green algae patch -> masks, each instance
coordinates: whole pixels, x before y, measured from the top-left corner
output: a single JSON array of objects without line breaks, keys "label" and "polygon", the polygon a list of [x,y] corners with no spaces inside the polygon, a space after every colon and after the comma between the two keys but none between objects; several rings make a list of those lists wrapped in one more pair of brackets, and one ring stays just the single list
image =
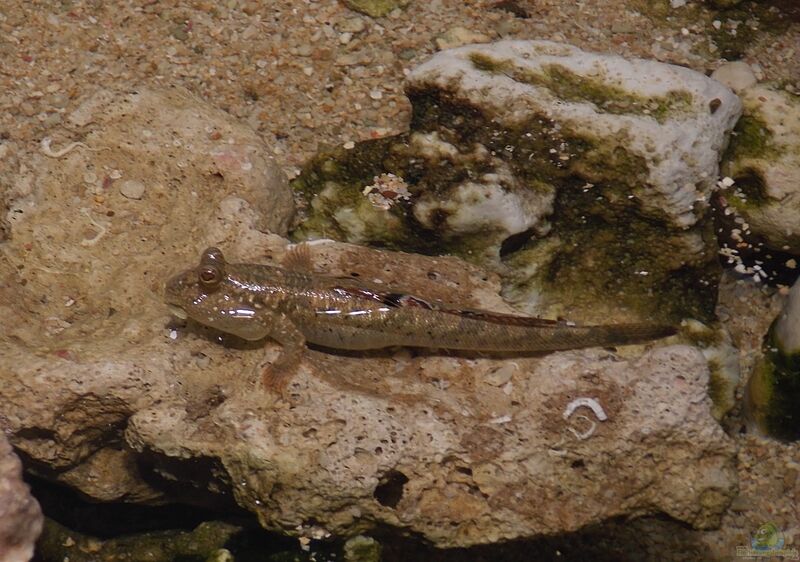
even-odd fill
[{"label": "green algae patch", "polygon": [[518,296],[532,293],[547,295],[543,304],[549,308],[552,303],[559,303],[554,313],[568,315],[570,310],[592,310],[595,315],[586,319],[594,322],[631,317],[676,324],[686,317],[693,317],[705,322],[713,321],[720,268],[714,259],[711,228],[705,235],[707,251],[684,264],[675,262],[676,239],[682,233],[642,216],[634,202],[621,205],[613,186],[596,185],[588,189],[561,190],[557,198],[550,236],[560,242],[555,246],[546,240],[531,239],[524,249],[506,261],[511,270],[519,272],[535,271],[534,275],[513,275],[506,278],[504,293],[511,300],[518,300]]},{"label": "green algae patch", "polygon": [[300,175],[289,184],[303,204],[301,208],[301,222],[292,231],[292,237],[296,240],[305,240],[315,238],[328,238],[391,248],[418,247],[418,240],[407,230],[408,205],[403,201],[387,209],[380,209],[371,204],[363,192],[364,187],[373,183],[376,177],[386,173],[392,173],[401,177],[408,169],[408,161],[401,155],[406,151],[407,135],[357,143],[352,150],[340,148],[322,150],[306,165]]},{"label": "green algae patch", "polygon": [[747,387],[747,396],[748,416],[768,435],[782,440],[793,441],[800,439],[800,411],[797,406],[800,402],[800,353],[786,353],[779,346],[775,337],[775,323],[773,323],[767,335],[762,349],[763,357],[756,366]]},{"label": "green algae patch", "polygon": [[723,417],[725,410],[730,410],[729,398],[731,394],[731,387],[728,379],[723,375],[721,363],[717,360],[713,359],[709,359],[707,363],[709,371],[708,394],[713,403],[712,412],[712,416],[719,421]]},{"label": "green algae patch", "polygon": [[[506,293],[512,300],[529,289],[542,290],[569,315],[571,310],[616,310],[626,316],[677,322],[689,315],[705,321],[712,320],[719,272],[715,256],[710,222],[702,238],[708,250],[685,260],[675,252],[685,231],[669,227],[670,219],[660,208],[646,207],[648,162],[625,146],[631,144],[626,131],[601,139],[554,122],[541,113],[509,126],[502,126],[474,107],[440,90],[409,91],[413,109],[410,134],[356,144],[351,150],[335,149],[319,153],[291,184],[303,202],[302,220],[291,234],[295,240],[327,238],[425,254],[453,254],[485,266],[496,267],[501,255],[511,273],[505,274]],[[444,205],[427,217],[427,227],[414,215],[414,204],[422,200],[453,201],[453,187],[495,171],[498,165],[511,171],[520,185],[548,202],[546,236],[539,235],[536,228],[509,235],[487,229],[458,233],[448,232],[448,222],[455,212]],[[387,210],[375,210],[363,194],[378,175],[392,173],[406,181],[410,197]],[[434,163],[414,141],[427,135],[455,154]],[[487,67],[497,62],[484,56],[476,63]]]},{"label": "green algae patch", "polygon": [[735,127],[727,150],[724,156],[725,160],[735,160],[743,158],[763,158],[780,156],[781,152],[773,141],[773,134],[765,122],[756,115],[746,114],[740,118]]},{"label": "green algae patch", "polygon": [[624,88],[604,80],[600,77],[583,76],[562,65],[556,64],[543,65],[539,71],[518,66],[508,59],[498,59],[479,52],[469,54],[470,61],[475,69],[485,72],[502,74],[518,82],[547,89],[556,97],[565,101],[593,103],[601,113],[650,115],[662,124],[670,116],[689,110],[693,102],[693,96],[689,92],[681,90],[671,90],[662,95],[645,97],[632,94]]},{"label": "green algae patch", "polygon": [[723,157],[723,171],[735,179],[735,188],[730,192],[732,196],[728,198],[728,202],[741,212],[760,206],[769,202],[764,178],[760,168],[767,166],[767,161],[779,159],[783,152],[774,141],[774,136],[766,123],[755,114],[741,116],[735,127],[727,149]]},{"label": "green algae patch", "polygon": [[37,560],[51,562],[68,560],[72,562],[124,561],[171,562],[229,562],[257,560],[263,562],[310,562],[321,558],[329,560],[328,551],[333,551],[333,556],[341,555],[341,548],[336,544],[322,547],[327,552],[303,551],[297,544],[297,539],[281,536],[257,529],[246,528],[220,521],[208,521],[189,531],[175,529],[131,534],[102,540],[70,529],[46,517],[45,524],[36,546]]},{"label": "green algae patch", "polygon": [[101,541],[72,531],[47,518],[42,534],[37,544],[37,551],[46,560],[69,560],[73,562],[95,562],[99,560],[146,560],[152,562],[171,562],[178,560],[189,562],[204,562],[218,556],[226,544],[241,528],[230,524],[219,522],[202,523],[192,531],[161,531],[145,533]]}]

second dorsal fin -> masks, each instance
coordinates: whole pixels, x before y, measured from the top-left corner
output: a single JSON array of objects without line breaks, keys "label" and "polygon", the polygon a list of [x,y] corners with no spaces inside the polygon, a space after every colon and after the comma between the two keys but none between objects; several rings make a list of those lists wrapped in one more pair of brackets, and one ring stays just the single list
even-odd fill
[{"label": "second dorsal fin", "polygon": [[290,245],[281,261],[281,266],[287,270],[305,273],[313,273],[314,269],[308,244],[304,243]]}]

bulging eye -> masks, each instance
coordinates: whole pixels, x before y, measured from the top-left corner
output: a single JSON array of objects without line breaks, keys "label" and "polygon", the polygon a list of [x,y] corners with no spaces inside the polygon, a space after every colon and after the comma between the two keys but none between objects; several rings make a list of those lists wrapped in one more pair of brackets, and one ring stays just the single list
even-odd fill
[{"label": "bulging eye", "polygon": [[207,287],[213,287],[220,283],[221,279],[221,273],[218,268],[211,266],[204,266],[198,270],[198,277],[201,284]]}]

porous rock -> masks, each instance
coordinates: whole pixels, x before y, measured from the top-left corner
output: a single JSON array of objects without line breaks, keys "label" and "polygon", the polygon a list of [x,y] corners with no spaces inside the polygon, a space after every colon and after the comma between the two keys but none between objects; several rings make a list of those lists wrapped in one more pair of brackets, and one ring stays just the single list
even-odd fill
[{"label": "porous rock", "polygon": [[4,434],[0,431],[0,559],[4,562],[27,562],[33,558],[34,544],[42,529],[43,519],[39,505],[31,495],[27,485],[22,481],[22,465]]},{"label": "porous rock", "polygon": [[[715,298],[716,268],[713,235],[703,217],[718,174],[718,160],[742,108],[738,98],[726,87],[693,70],[657,62],[588,53],[571,46],[544,41],[505,41],[441,51],[409,74],[405,88],[414,109],[409,134],[357,144],[352,150],[322,152],[293,184],[309,201],[309,213],[295,234],[298,238],[334,237],[345,240],[434,253],[450,252],[504,271],[507,297],[537,313],[564,314],[565,310],[588,309],[594,319],[631,316],[680,318],[687,316],[710,318]],[[383,172],[404,179],[409,196],[392,200],[396,193],[389,189],[389,205],[375,207],[369,198]]]},{"label": "porous rock", "polygon": [[[377,522],[418,533],[440,546],[459,546],[566,532],[616,516],[660,512],[700,528],[713,527],[735,493],[734,446],[709,414],[707,362],[694,347],[676,346],[655,349],[630,362],[603,351],[560,353],[540,359],[521,359],[510,393],[484,384],[481,377],[495,362],[434,357],[411,362],[389,358],[360,360],[358,377],[343,375],[350,382],[366,379],[368,392],[351,392],[304,373],[292,386],[293,405],[264,404],[260,398],[229,399],[199,421],[184,405],[164,404],[134,414],[125,436],[136,449],[162,459],[214,458],[230,492],[268,528],[337,535],[368,531]],[[328,357],[324,368],[310,359],[305,368],[347,373],[353,363]],[[187,467],[165,462],[160,470],[176,481],[184,481]],[[570,403],[591,398],[602,410],[596,413],[581,404],[568,416]]]},{"label": "porous rock", "polygon": [[800,173],[800,101],[790,93],[766,85],[749,88],[740,94],[745,108],[743,117],[737,125],[723,171],[736,182],[725,194],[727,201],[745,221],[745,230],[763,238],[769,247],[796,255],[800,253]]},{"label": "porous rock", "polygon": [[[0,329],[0,427],[39,475],[68,485],[95,499],[146,503],[177,501],[229,506],[232,501],[257,514],[265,527],[311,537],[357,534],[379,525],[417,533],[442,546],[460,546],[570,531],[611,517],[661,512],[701,529],[715,525],[736,486],[733,445],[712,418],[707,394],[708,368],[702,354],[692,347],[657,344],[629,349],[626,355],[590,350],[509,359],[449,356],[433,352],[414,357],[406,351],[353,355],[308,350],[300,371],[282,399],[257,386],[262,365],[276,356],[279,345],[269,341],[245,345],[217,333],[172,319],[162,301],[161,286],[172,273],[194,265],[204,246],[219,245],[231,261],[282,261],[289,245],[281,234],[291,209],[285,185],[271,164],[256,155],[264,150],[252,133],[185,93],[144,91],[109,95],[82,116],[85,143],[60,156],[39,154],[20,161],[15,173],[27,175],[12,194],[11,237],[3,243]],[[316,271],[363,279],[466,307],[511,312],[499,296],[499,276],[459,260],[383,251],[332,242],[313,242],[308,248]],[[127,199],[116,190],[94,191],[107,169],[110,181],[135,175],[149,187],[141,199]],[[565,419],[569,403],[591,397],[603,410],[604,419],[582,404]],[[503,370],[502,385],[489,374]],[[58,143],[49,146],[51,155],[63,150]]]},{"label": "porous rock", "polygon": [[[294,207],[285,177],[256,133],[183,90],[102,91],[84,101],[69,119],[82,141],[72,141],[55,131],[35,153],[1,161],[0,185],[11,187],[2,196],[8,203],[9,239],[3,242],[0,299],[2,326],[0,333],[0,428],[7,430],[32,429],[29,439],[11,438],[16,446],[37,462],[44,475],[68,482],[95,499],[152,500],[160,496],[137,476],[135,463],[113,443],[130,414],[177,388],[167,373],[168,356],[153,349],[164,338],[161,287],[168,270],[174,270],[176,256],[193,256],[204,247],[234,239],[240,244],[266,236],[261,231],[284,233]],[[142,199],[127,199],[115,185],[133,178],[149,187]],[[115,467],[130,469],[130,479]],[[49,436],[37,438],[37,427]]]}]

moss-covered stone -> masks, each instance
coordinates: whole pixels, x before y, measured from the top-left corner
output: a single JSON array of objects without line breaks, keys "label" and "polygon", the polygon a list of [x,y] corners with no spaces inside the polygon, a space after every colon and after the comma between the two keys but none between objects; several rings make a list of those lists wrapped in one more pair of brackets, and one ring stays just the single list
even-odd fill
[{"label": "moss-covered stone", "polygon": [[37,544],[37,552],[44,561],[68,560],[75,562],[95,562],[99,560],[146,560],[150,562],[172,562],[179,559],[188,562],[204,562],[210,557],[218,554],[228,540],[236,533],[240,531],[240,527],[220,522],[203,523],[191,532],[177,530],[152,532],[105,540],[100,540],[71,531],[52,520],[46,519],[44,530]]},{"label": "moss-covered stone", "polygon": [[93,562],[109,560],[128,561],[169,562],[234,562],[238,560],[257,560],[265,562],[303,562],[320,559],[313,552],[301,550],[299,546],[287,548],[286,544],[298,543],[281,537],[278,542],[270,541],[266,532],[250,531],[236,525],[219,521],[210,521],[201,524],[191,531],[176,529],[138,533],[102,540],[67,528],[53,520],[46,518],[43,531],[37,543],[37,560],[44,562],[60,562],[67,560],[74,562]]},{"label": "moss-covered stone", "polygon": [[767,335],[762,349],[763,357],[758,363],[748,383],[747,392],[748,415],[762,431],[778,439],[795,441],[800,439],[800,383],[800,353],[788,353],[782,349],[775,336],[775,323],[773,323]]},{"label": "moss-covered stone", "polygon": [[[706,130],[723,131],[722,121],[731,125],[739,109],[737,98],[705,77],[673,69],[665,73],[667,86],[661,95],[640,95],[650,87],[635,82],[637,67],[621,59],[597,60],[589,76],[578,75],[580,53],[565,45],[519,43],[457,49],[429,75],[424,71],[405,88],[412,105],[410,133],[357,144],[350,150],[328,150],[313,158],[292,185],[305,204],[293,237],[298,240],[325,237],[388,248],[432,254],[451,253],[503,273],[506,296],[528,306],[537,299],[545,308],[536,313],[559,313],[549,307],[559,302],[564,312],[593,309],[600,317],[617,310],[616,319],[647,317],[673,322],[690,315],[707,321],[713,317],[718,269],[710,223],[703,222],[702,192],[710,187],[719,157],[707,148],[722,142],[697,139],[690,154],[681,159],[688,122],[696,123],[702,137]],[[371,204],[366,194],[381,174],[400,176],[410,195],[382,208]],[[697,93],[717,86],[725,107],[711,117],[706,104],[696,104]],[[503,104],[489,92],[498,81],[491,75],[504,74],[516,81],[513,92],[501,87],[496,94],[512,96]],[[664,147],[651,118],[669,122]],[[538,66],[520,53],[546,57]],[[608,126],[594,126],[597,120],[609,120]],[[597,108],[588,117],[586,102]],[[551,62],[563,55],[564,65]]]},{"label": "moss-covered stone", "polygon": [[373,538],[359,535],[349,539],[344,546],[344,554],[345,562],[380,562],[381,558],[381,545]]},{"label": "moss-covered stone", "polygon": [[600,111],[615,114],[627,114],[650,115],[661,123],[669,116],[688,109],[694,100],[688,91],[670,90],[663,95],[646,97],[631,94],[629,90],[599,78],[589,78],[579,75],[563,65],[557,64],[544,65],[540,72],[518,66],[509,59],[496,59],[482,52],[476,51],[470,55],[471,62],[477,70],[505,75],[518,82],[546,88],[557,98],[568,101],[593,103]]},{"label": "moss-covered stone", "polygon": [[756,115],[751,113],[747,113],[738,120],[725,155],[725,160],[731,160],[741,158],[760,158],[779,155],[781,151],[776,147],[772,139],[773,135],[766,123]]},{"label": "moss-covered stone", "polygon": [[[624,317],[624,313],[644,315],[667,322],[678,322],[689,315],[707,322],[713,320],[720,267],[712,258],[713,250],[709,247],[706,257],[696,256],[684,266],[677,268],[669,257],[676,247],[674,237],[680,234],[655,221],[644,219],[632,201],[616,198],[612,186],[596,185],[589,189],[562,190],[557,197],[551,236],[560,240],[556,249],[546,241],[532,239],[524,249],[506,261],[512,271],[527,272],[525,262],[534,261],[539,264],[533,276],[508,277],[503,293],[511,300],[520,300],[516,295],[538,292],[547,295],[547,301],[560,303],[562,309],[553,312],[568,314],[569,310],[596,310],[596,321],[611,313]],[[704,236],[710,241],[713,235],[709,228]],[[544,252],[538,252],[541,245],[545,247]]]}]

